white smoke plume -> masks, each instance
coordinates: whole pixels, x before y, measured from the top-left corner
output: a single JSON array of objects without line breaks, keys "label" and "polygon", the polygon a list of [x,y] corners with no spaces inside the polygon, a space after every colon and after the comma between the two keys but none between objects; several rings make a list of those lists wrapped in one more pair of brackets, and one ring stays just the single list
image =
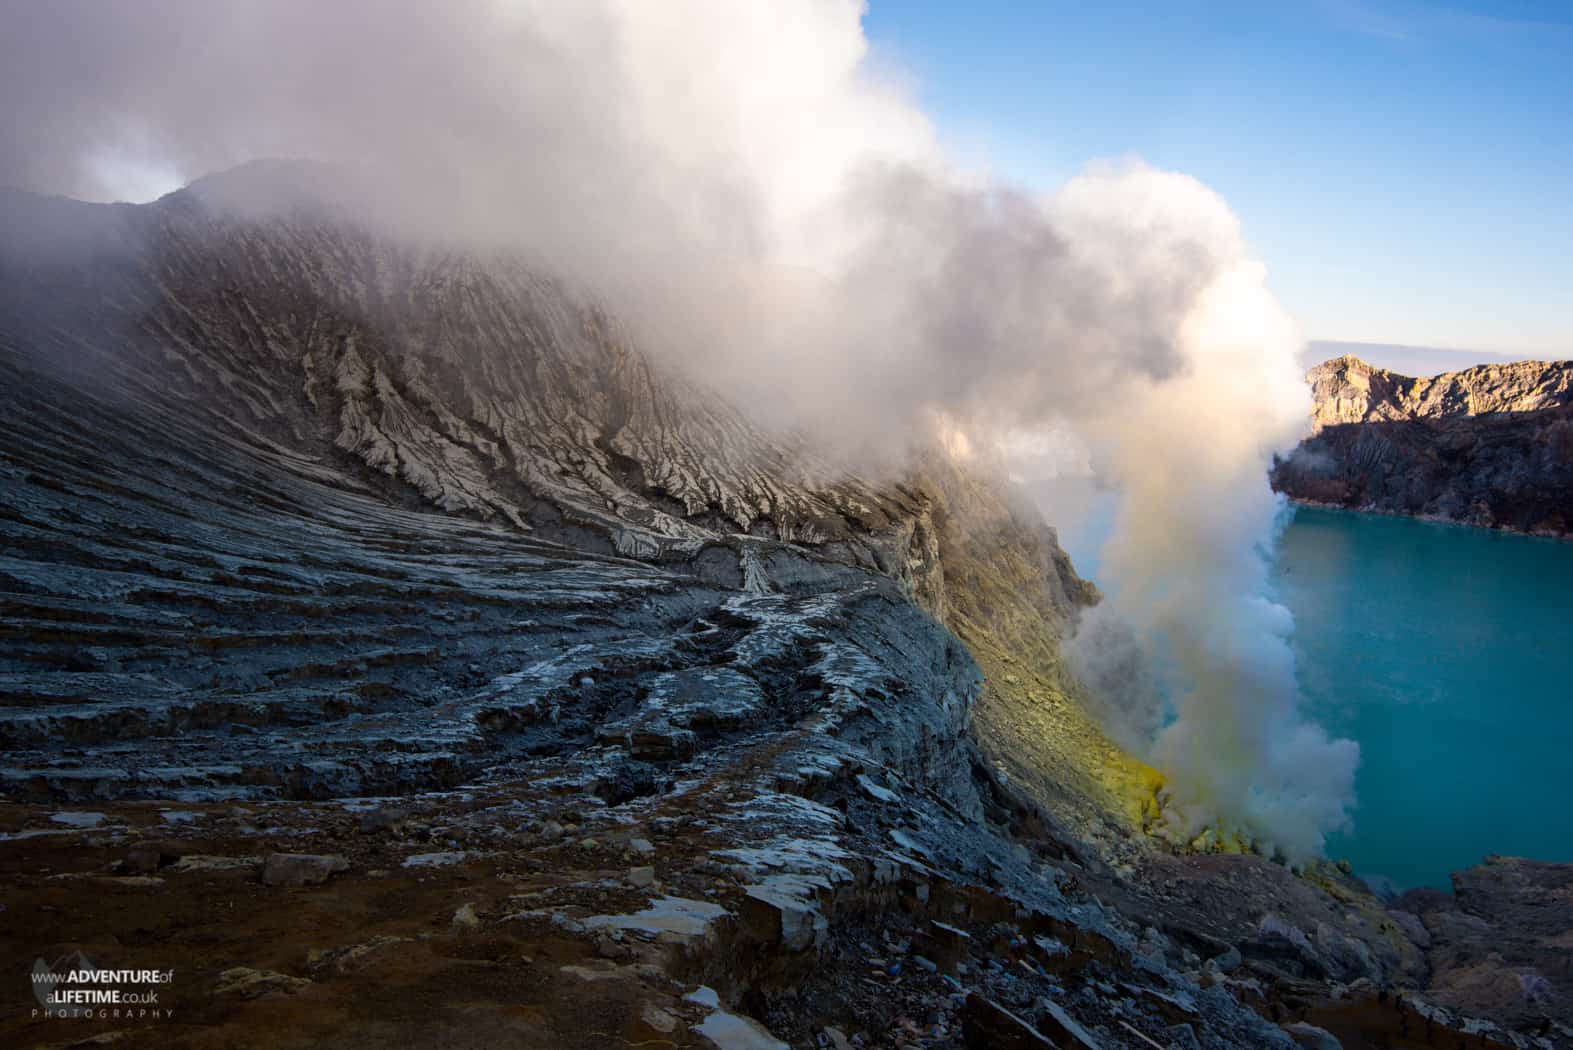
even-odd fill
[{"label": "white smoke plume", "polygon": [[843,449],[897,456],[941,415],[979,442],[1020,450],[1071,434],[1086,462],[1121,493],[1121,514],[1100,575],[1110,591],[1109,610],[1148,648],[1162,648],[1176,719],[1159,734],[1154,754],[1170,778],[1177,834],[1210,823],[1244,831],[1296,858],[1312,855],[1351,806],[1355,745],[1330,739],[1300,714],[1284,611],[1266,598],[1266,566],[1278,505],[1265,480],[1270,455],[1292,447],[1308,414],[1296,332],[1276,304],[1228,206],[1194,179],[1129,163],[1094,169],[1050,193],[1007,185],[952,162],[901,82],[871,58],[856,0],[755,3],[732,0],[481,0],[456,6],[393,0],[144,0],[138,4],[11,0],[0,58],[0,184],[102,200],[269,156],[320,157],[356,173],[362,215],[399,234],[521,252],[587,286],[629,317],[649,348],[795,428],[837,436]]}]

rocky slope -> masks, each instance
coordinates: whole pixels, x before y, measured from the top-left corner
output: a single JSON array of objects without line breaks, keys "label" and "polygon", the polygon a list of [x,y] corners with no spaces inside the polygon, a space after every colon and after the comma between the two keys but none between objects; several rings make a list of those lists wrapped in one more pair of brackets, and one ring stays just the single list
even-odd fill
[{"label": "rocky slope", "polygon": [[[1394,913],[1334,868],[1302,878],[1259,858],[1174,856],[1142,845],[1154,774],[1114,749],[1085,716],[1059,666],[1055,642],[1090,593],[1044,524],[986,481],[934,457],[903,483],[874,485],[828,471],[691,383],[656,370],[605,312],[516,263],[384,242],[292,195],[263,214],[231,208],[226,196],[267,169],[211,180],[142,208],[0,195],[0,793],[0,953],[25,965],[173,968],[158,1017],[55,1018],[20,972],[0,990],[5,1045],[418,1046],[1283,1046],[1333,1030],[1350,1046],[1403,1046],[1422,1023],[1481,1045],[1567,1045],[1567,973],[1513,900],[1491,889]],[[1429,929],[1434,913],[1453,930],[1493,921],[1520,931],[1511,956],[1476,956]],[[1554,865],[1535,876],[1553,896],[1569,877]],[[1429,936],[1459,965],[1435,966]]]},{"label": "rocky slope", "polygon": [[1573,362],[1523,362],[1481,366],[1428,378],[1410,378],[1375,368],[1351,355],[1322,363],[1307,374],[1313,390],[1315,432],[1275,468],[1274,484],[1293,498],[1370,511],[1426,516],[1481,526],[1557,535],[1573,533]]}]

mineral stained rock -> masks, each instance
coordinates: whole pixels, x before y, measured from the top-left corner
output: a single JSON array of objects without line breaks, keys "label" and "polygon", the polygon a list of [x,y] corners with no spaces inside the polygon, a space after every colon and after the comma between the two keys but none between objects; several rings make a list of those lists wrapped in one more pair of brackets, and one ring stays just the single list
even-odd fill
[{"label": "mineral stained rock", "polygon": [[1427,378],[1411,378],[1373,367],[1347,354],[1313,368],[1307,375],[1312,387],[1314,433],[1274,468],[1273,484],[1292,498],[1353,509],[1421,516],[1481,526],[1555,535],[1573,534],[1573,362],[1520,362],[1481,366]]}]

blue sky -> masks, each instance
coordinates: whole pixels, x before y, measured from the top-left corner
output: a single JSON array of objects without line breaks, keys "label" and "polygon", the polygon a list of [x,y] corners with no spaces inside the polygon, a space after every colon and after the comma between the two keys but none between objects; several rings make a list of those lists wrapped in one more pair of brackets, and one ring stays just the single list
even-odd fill
[{"label": "blue sky", "polygon": [[1132,156],[1200,178],[1227,198],[1271,272],[1272,287],[1313,339],[1436,346],[1544,357],[1573,357],[1573,2],[1470,2],[1114,0],[1080,3],[974,0],[968,3],[872,0],[864,25],[879,62],[901,70],[953,149],[1013,180],[1049,189],[1097,158]]}]

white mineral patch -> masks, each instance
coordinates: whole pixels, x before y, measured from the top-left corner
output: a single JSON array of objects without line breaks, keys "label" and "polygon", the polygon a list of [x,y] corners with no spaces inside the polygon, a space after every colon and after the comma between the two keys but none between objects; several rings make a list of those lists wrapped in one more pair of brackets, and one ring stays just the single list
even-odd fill
[{"label": "white mineral patch", "polygon": [[50,818],[52,822],[78,828],[90,828],[99,826],[106,818],[105,814],[100,812],[70,811],[53,813]]},{"label": "white mineral patch", "polygon": [[717,1009],[693,1029],[721,1050],[790,1050],[789,1045],[775,1038],[762,1026],[751,1019]]},{"label": "white mineral patch", "polygon": [[740,863],[756,874],[788,873],[813,879],[815,884],[827,888],[834,884],[851,881],[852,872],[840,862],[851,855],[831,840],[798,838],[778,842],[764,847],[744,847],[715,851],[714,855]]},{"label": "white mineral patch", "polygon": [[649,907],[635,914],[593,916],[584,920],[584,927],[619,929],[656,936],[667,933],[686,938],[704,936],[710,924],[728,913],[725,908],[713,903],[670,896],[664,896],[653,901]]}]

